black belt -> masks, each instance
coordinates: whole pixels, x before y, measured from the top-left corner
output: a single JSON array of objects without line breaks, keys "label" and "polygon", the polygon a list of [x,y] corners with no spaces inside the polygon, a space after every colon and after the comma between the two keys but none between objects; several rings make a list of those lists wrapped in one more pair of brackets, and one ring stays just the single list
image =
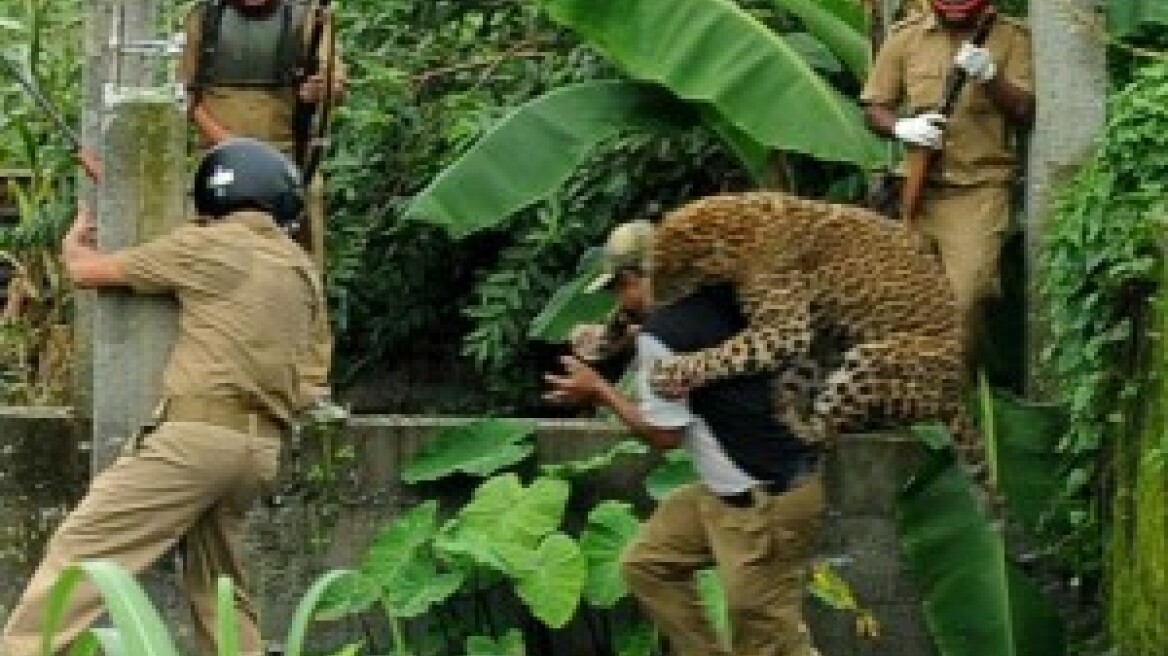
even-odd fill
[{"label": "black belt", "polygon": [[782,481],[765,481],[752,488],[739,493],[719,496],[720,500],[730,506],[738,508],[748,508],[754,506],[756,498],[761,494],[768,497],[784,494],[806,483],[818,472],[819,466],[818,454],[798,458],[793,472]]}]

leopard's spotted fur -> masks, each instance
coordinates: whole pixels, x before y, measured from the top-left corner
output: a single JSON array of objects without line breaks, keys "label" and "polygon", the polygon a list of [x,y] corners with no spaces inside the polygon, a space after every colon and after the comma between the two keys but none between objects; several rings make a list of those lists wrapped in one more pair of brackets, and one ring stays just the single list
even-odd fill
[{"label": "leopard's spotted fur", "polygon": [[977,440],[962,404],[962,339],[953,295],[938,260],[901,226],[864,209],[803,199],[780,193],[756,192],[707,197],[670,212],[657,227],[650,263],[655,303],[668,303],[708,283],[732,283],[749,326],[720,346],[662,361],[652,374],[652,386],[665,393],[748,372],[782,371],[778,406],[785,419],[807,440],[821,440],[836,433],[941,419],[971,447]]}]

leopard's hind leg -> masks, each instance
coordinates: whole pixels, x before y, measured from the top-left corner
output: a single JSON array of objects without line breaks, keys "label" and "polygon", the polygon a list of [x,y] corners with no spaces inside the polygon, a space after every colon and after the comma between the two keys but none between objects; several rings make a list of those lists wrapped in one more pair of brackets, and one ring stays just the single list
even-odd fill
[{"label": "leopard's hind leg", "polygon": [[829,438],[844,432],[901,427],[919,422],[940,421],[949,424],[967,462],[977,470],[985,461],[982,445],[962,405],[962,364],[959,345],[953,340],[926,336],[895,335],[883,340],[857,344],[847,351],[840,366],[830,373],[814,403],[814,419]]}]

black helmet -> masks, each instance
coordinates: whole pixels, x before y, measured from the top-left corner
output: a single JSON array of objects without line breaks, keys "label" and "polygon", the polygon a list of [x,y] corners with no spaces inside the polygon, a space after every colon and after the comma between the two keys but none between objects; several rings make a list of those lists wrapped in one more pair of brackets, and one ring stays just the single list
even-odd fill
[{"label": "black helmet", "polygon": [[278,224],[292,233],[298,228],[303,204],[303,189],[298,170],[288,158],[272,147],[258,140],[247,138],[230,138],[217,145],[204,156],[195,173],[193,194],[196,209],[200,215],[218,218],[236,211],[251,209],[269,213]]}]

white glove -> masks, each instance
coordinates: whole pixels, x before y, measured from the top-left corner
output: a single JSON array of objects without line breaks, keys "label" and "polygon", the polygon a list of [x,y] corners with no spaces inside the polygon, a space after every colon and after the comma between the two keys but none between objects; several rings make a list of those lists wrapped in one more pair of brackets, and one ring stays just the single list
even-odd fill
[{"label": "white glove", "polygon": [[971,77],[983,83],[987,83],[994,79],[997,73],[997,67],[991,54],[988,49],[966,42],[961,47],[954,59],[954,65],[963,70]]},{"label": "white glove", "polygon": [[942,146],[943,128],[946,120],[944,116],[935,112],[929,112],[919,115],[900,119],[895,122],[893,129],[894,135],[900,140],[914,145],[937,149]]}]

